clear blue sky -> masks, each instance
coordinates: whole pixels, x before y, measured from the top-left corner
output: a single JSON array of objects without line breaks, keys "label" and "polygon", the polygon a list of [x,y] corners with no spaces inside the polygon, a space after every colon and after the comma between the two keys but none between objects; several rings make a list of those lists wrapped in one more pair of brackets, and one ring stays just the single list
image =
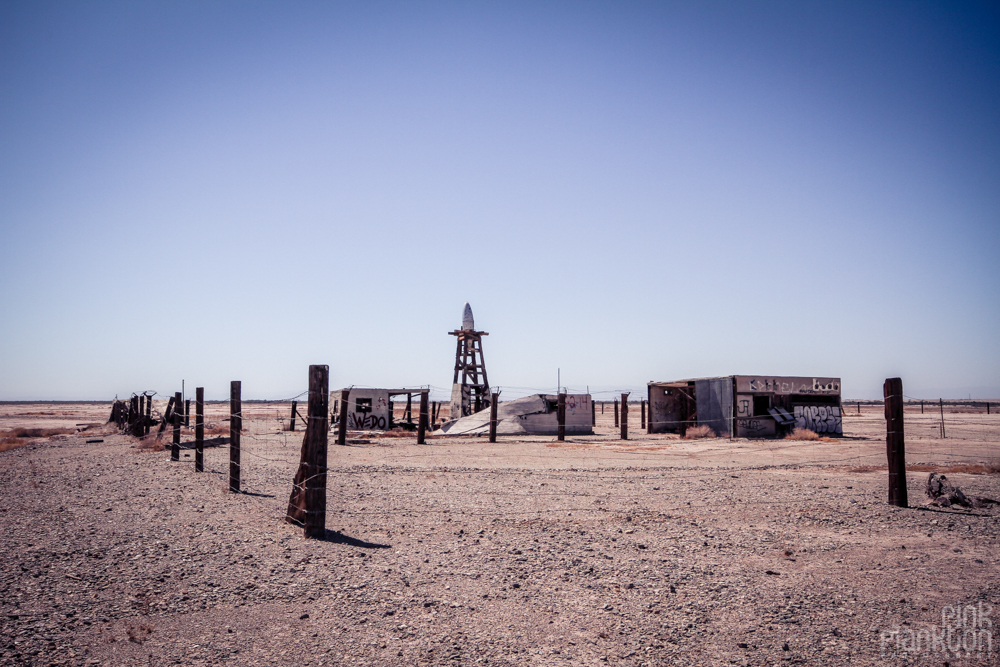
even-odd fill
[{"label": "clear blue sky", "polygon": [[647,381],[739,373],[840,376],[846,397],[880,397],[883,378],[901,376],[907,396],[1000,397],[1000,11],[994,2],[785,2],[594,3],[40,2],[0,3],[0,399],[102,399],[148,389],[166,393],[202,385],[209,397],[226,397],[230,379],[241,379],[247,398],[279,398],[304,390],[310,362],[331,365],[331,385],[448,387],[464,301],[470,301],[482,330],[491,383],[506,388],[505,397],[555,388],[557,367],[570,390],[642,390]]}]

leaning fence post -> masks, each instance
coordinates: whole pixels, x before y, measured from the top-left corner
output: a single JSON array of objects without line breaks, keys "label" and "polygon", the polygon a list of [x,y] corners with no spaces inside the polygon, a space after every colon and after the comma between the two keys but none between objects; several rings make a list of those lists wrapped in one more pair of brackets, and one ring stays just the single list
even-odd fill
[{"label": "leaning fence post", "polygon": [[240,460],[240,442],[242,427],[241,388],[241,381],[231,381],[230,420],[230,455],[229,488],[231,492],[240,492],[241,465]]},{"label": "leaning fence post", "polygon": [[178,408],[182,406],[181,396],[181,392],[176,392],[174,399],[175,408],[173,416],[173,432],[171,454],[171,461],[179,461],[180,437],[180,430],[183,416],[178,413]]},{"label": "leaning fence post", "polygon": [[202,472],[204,469],[204,390],[201,386],[196,389],[196,414],[195,437],[196,448],[195,459],[195,472]]},{"label": "leaning fence post", "polygon": [[565,409],[566,393],[558,393],[557,412],[557,422],[558,426],[557,437],[558,441],[565,441]]},{"label": "leaning fence post", "polygon": [[297,401],[292,401],[291,411],[290,426],[290,431],[293,432],[295,431],[295,423],[296,417]]},{"label": "leaning fence post", "polygon": [[338,440],[338,446],[346,446],[346,440],[348,417],[348,405],[350,389],[343,389],[341,393],[339,421]]},{"label": "leaning fence post", "polygon": [[424,444],[426,431],[428,424],[428,405],[429,391],[421,391],[420,397],[417,440],[417,444]]},{"label": "leaning fence post", "polygon": [[901,378],[890,378],[885,381],[884,388],[886,428],[886,438],[889,481],[888,500],[889,504],[901,507],[908,507],[906,481],[904,430],[903,397]]},{"label": "leaning fence post", "polygon": [[491,406],[489,438],[489,442],[494,443],[497,441],[497,417],[499,393],[495,392],[491,394]]},{"label": "leaning fence post", "polygon": [[628,399],[629,393],[622,393],[621,398],[621,440],[628,440]]},{"label": "leaning fence post", "polygon": [[323,539],[325,535],[328,435],[329,426],[328,417],[329,393],[328,389],[329,367],[325,365],[310,365],[309,370],[309,395],[305,434],[302,445],[299,468],[296,473],[286,515],[286,522],[304,524],[304,537]]}]

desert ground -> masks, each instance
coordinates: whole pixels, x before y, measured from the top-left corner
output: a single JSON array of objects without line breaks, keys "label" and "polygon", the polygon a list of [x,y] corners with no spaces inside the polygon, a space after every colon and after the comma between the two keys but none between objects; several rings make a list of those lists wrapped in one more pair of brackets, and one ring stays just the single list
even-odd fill
[{"label": "desert ground", "polygon": [[[141,442],[106,425],[111,404],[0,404],[0,619],[0,665],[996,665],[1000,659],[1000,507],[928,507],[923,491],[929,471],[942,471],[968,495],[1000,499],[1000,415],[948,407],[942,439],[937,411],[906,408],[909,509],[887,506],[885,426],[881,405],[845,406],[844,437],[830,441],[694,439],[641,433],[638,406],[630,408],[630,440],[620,440],[608,405],[592,436],[504,439],[431,437],[420,447],[414,435],[351,433],[347,447],[329,446],[327,540],[309,540],[283,520],[303,435],[282,430],[289,404],[244,403],[241,494],[228,492],[228,447],[206,448],[206,471],[196,474],[190,448],[174,463],[154,437]],[[226,433],[227,403],[208,404],[209,432]]]}]

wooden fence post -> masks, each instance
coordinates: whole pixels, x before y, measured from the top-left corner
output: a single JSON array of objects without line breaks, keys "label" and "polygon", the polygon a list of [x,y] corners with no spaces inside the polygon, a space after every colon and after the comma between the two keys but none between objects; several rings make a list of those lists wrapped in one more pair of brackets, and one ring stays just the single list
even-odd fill
[{"label": "wooden fence post", "polygon": [[147,396],[145,406],[144,435],[148,435],[150,431],[152,418],[151,416],[152,400],[152,396]]},{"label": "wooden fence post", "polygon": [[621,398],[621,440],[628,440],[628,399],[629,393],[622,393]]},{"label": "wooden fence post", "polygon": [[181,393],[176,391],[174,399],[175,410],[173,416],[173,432],[171,454],[171,461],[179,461],[180,431],[183,416],[178,413],[178,408],[182,408]]},{"label": "wooden fence post", "polygon": [[339,421],[338,440],[338,446],[346,446],[346,438],[348,418],[348,406],[350,390],[348,389],[343,389],[341,393]]},{"label": "wooden fence post", "polygon": [[190,426],[190,403],[191,403],[190,399],[185,400],[184,423],[185,428]]},{"label": "wooden fence post", "polygon": [[619,427],[619,406],[617,397],[614,401],[614,427]]},{"label": "wooden fence post", "polygon": [[425,444],[425,436],[428,424],[428,405],[429,391],[421,391],[420,396],[418,423],[417,444]]},{"label": "wooden fence post", "polygon": [[240,460],[240,443],[242,427],[241,381],[231,381],[230,416],[230,453],[229,490],[236,493],[240,492],[241,465]]},{"label": "wooden fence post", "polygon": [[558,393],[557,412],[557,422],[558,426],[557,433],[557,441],[565,441],[565,409],[566,393]]},{"label": "wooden fence post", "polygon": [[407,392],[407,399],[405,411],[405,420],[407,424],[412,424],[412,394]]},{"label": "wooden fence post", "polygon": [[590,398],[591,405],[592,427],[596,426],[596,405],[594,401],[592,395]]},{"label": "wooden fence post", "polygon": [[494,443],[497,441],[497,417],[499,393],[493,392],[491,396],[489,442]]},{"label": "wooden fence post", "polygon": [[946,438],[946,434],[944,421],[943,408],[943,399],[939,398],[940,416],[940,431],[942,439]]},{"label": "wooden fence post", "polygon": [[902,383],[900,378],[890,378],[885,381],[884,386],[886,429],[886,439],[889,480],[888,501],[891,506],[908,507],[906,481],[906,474],[904,432],[903,398]]},{"label": "wooden fence post", "polygon": [[290,423],[290,431],[293,432],[295,431],[297,405],[297,401],[292,401]]},{"label": "wooden fence post", "polygon": [[204,391],[201,386],[196,389],[196,413],[195,436],[196,449],[195,468],[196,473],[204,471]]},{"label": "wooden fence post", "polygon": [[304,525],[304,537],[321,539],[325,538],[328,437],[329,424],[328,420],[329,394],[328,385],[329,367],[325,365],[310,365],[309,370],[309,395],[305,434],[301,450],[300,463],[295,476],[286,514],[286,522]]},{"label": "wooden fence post", "polygon": [[641,399],[641,414],[640,427],[642,430],[646,430],[646,401]]}]

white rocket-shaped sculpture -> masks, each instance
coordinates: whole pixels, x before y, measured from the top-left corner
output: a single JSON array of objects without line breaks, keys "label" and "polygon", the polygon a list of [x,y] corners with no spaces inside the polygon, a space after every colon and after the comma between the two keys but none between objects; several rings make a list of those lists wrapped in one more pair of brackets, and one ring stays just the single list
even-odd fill
[{"label": "white rocket-shaped sculpture", "polygon": [[462,330],[469,331],[473,331],[475,330],[473,313],[470,304],[466,301],[464,308],[462,323]]}]

